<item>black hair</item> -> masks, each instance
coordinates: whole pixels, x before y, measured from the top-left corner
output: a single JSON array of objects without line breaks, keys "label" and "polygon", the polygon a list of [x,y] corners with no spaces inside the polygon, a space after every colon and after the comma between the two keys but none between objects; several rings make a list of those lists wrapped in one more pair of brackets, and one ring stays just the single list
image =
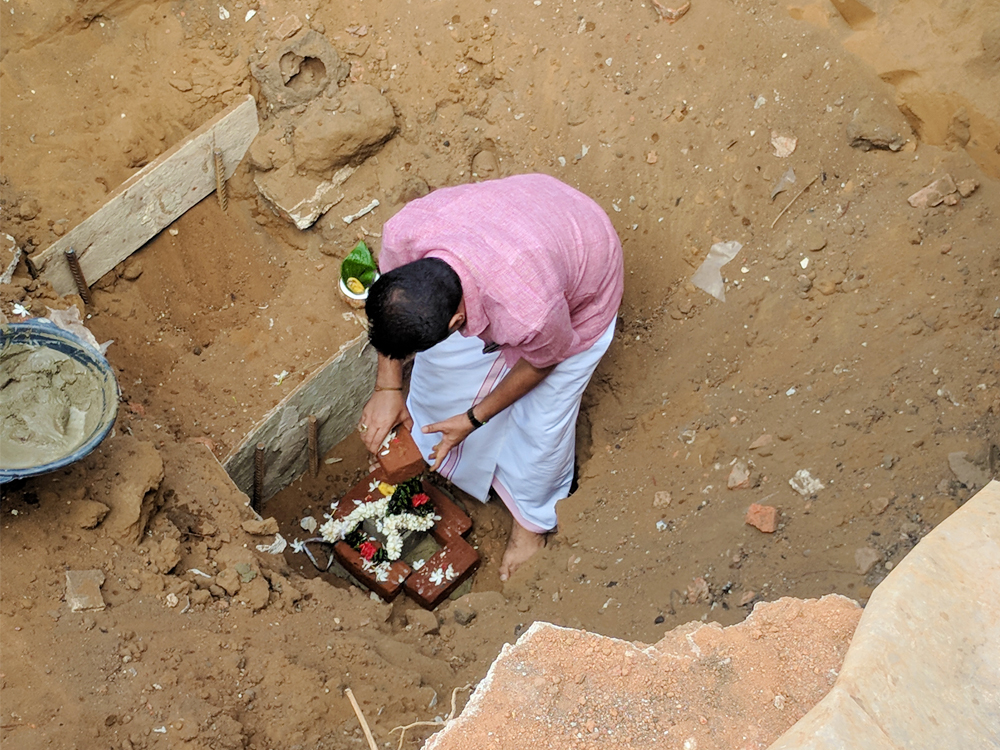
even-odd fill
[{"label": "black hair", "polygon": [[445,261],[437,258],[423,258],[399,267],[381,276],[370,287],[366,304],[366,311],[369,322],[369,341],[379,353],[392,359],[404,359],[413,353],[427,350],[449,336],[449,323],[457,311],[463,295],[460,277]]}]

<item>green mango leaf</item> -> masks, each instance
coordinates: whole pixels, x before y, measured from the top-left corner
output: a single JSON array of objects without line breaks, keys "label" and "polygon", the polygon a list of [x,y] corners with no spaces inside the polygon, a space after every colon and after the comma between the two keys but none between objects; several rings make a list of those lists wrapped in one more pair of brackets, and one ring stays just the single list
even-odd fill
[{"label": "green mango leaf", "polygon": [[364,241],[359,242],[341,264],[341,279],[346,282],[351,277],[357,278],[367,289],[374,281],[377,268],[371,253]]}]

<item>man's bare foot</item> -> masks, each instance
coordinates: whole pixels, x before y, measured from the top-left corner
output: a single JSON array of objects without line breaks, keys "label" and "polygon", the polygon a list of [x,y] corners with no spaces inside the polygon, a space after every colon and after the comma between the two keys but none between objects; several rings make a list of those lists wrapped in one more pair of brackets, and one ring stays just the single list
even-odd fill
[{"label": "man's bare foot", "polygon": [[515,521],[512,526],[510,537],[500,565],[500,581],[505,581],[525,562],[546,545],[546,534],[539,534],[526,530]]}]

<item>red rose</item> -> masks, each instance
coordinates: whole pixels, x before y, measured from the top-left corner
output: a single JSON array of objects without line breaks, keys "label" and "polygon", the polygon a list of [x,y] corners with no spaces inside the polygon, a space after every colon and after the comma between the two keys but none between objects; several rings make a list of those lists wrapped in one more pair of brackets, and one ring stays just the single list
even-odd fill
[{"label": "red rose", "polygon": [[419,493],[414,495],[412,501],[412,505],[414,508],[418,508],[431,500],[428,495],[424,493]]},{"label": "red rose", "polygon": [[377,552],[377,548],[373,542],[365,541],[360,545],[358,550],[360,555],[367,561],[371,561]]}]

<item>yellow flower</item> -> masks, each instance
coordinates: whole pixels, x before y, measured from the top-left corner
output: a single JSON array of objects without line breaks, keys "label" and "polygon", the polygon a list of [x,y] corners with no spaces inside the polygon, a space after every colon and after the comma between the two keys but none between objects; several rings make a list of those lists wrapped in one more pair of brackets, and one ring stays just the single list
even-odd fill
[{"label": "yellow flower", "polygon": [[396,488],[395,485],[392,485],[385,482],[380,482],[378,488],[380,493],[386,497],[390,497],[394,493]]}]

